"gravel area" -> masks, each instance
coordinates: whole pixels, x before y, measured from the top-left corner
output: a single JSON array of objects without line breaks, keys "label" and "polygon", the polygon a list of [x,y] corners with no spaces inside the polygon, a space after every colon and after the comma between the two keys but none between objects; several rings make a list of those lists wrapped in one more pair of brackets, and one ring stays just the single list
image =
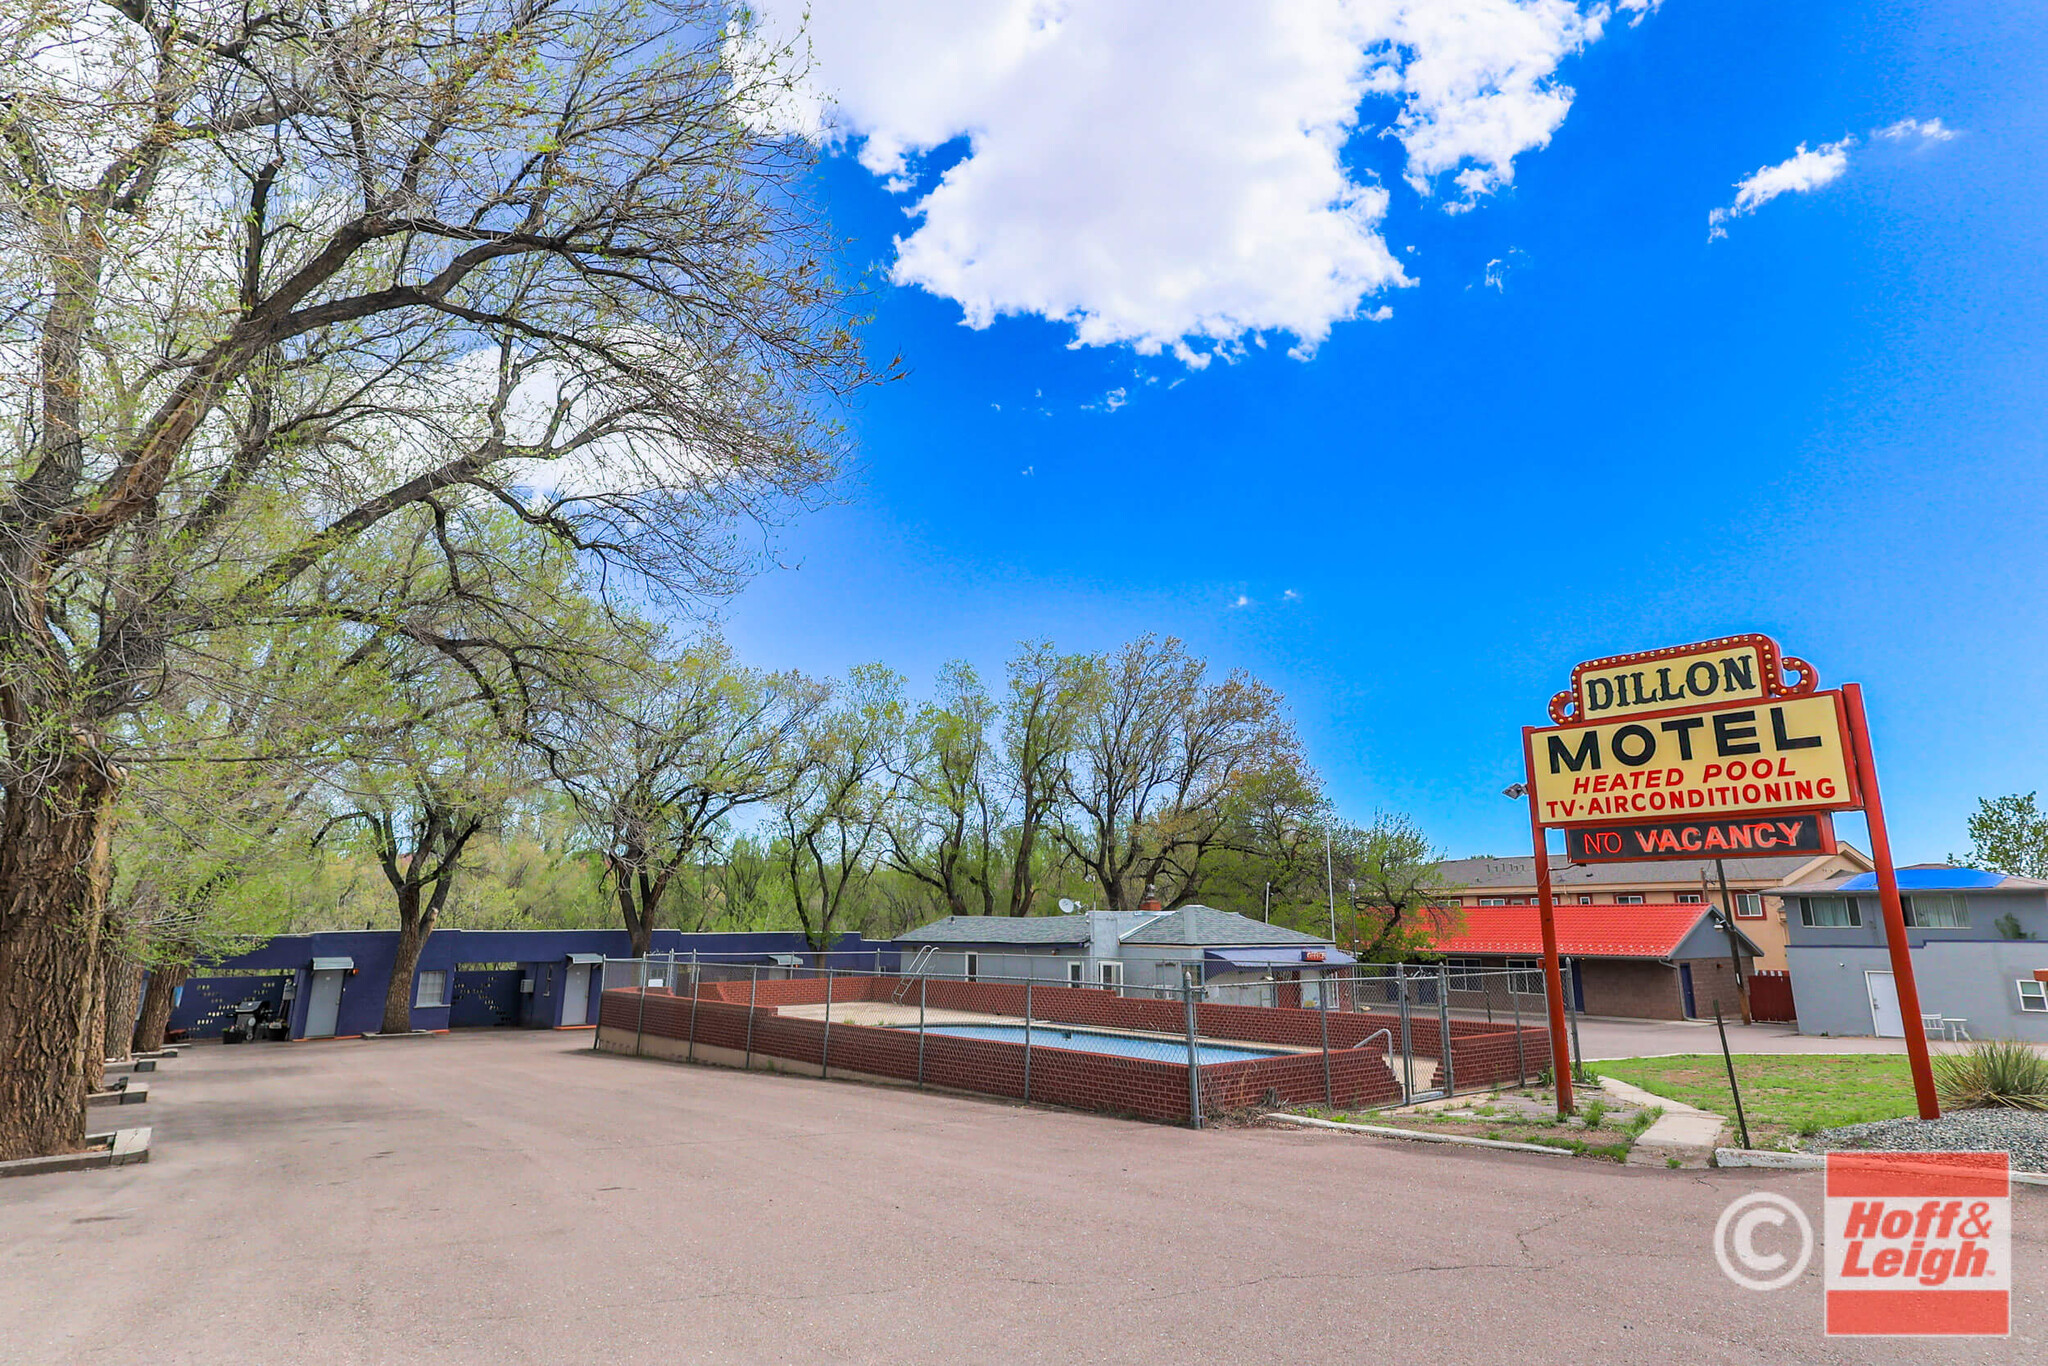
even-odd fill
[{"label": "gravel area", "polygon": [[1950,1151],[2008,1151],[2013,1169],[2031,1172],[2048,1172],[2048,1114],[2005,1109],[1986,1109],[1950,1113],[1932,1121],[1907,1118],[1871,1122],[1821,1131],[1803,1142],[1808,1151],[1821,1152],[1833,1149],[1860,1149],[1903,1152]]}]

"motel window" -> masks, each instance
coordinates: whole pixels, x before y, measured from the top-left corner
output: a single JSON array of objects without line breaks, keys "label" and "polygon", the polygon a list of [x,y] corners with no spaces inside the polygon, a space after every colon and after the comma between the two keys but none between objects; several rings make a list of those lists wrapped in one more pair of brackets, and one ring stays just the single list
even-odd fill
[{"label": "motel window", "polygon": [[1579,894],[1576,899],[1578,905],[1590,905],[1594,904],[1594,897],[1590,894]]},{"label": "motel window", "polygon": [[1684,904],[1688,905],[1703,904],[1704,898],[1701,894],[1693,893],[1679,893],[1675,899],[1678,904]]},{"label": "motel window", "polygon": [[1480,897],[1476,904],[1482,907],[1503,906],[1509,904],[1505,898],[1497,897]]},{"label": "motel window", "polygon": [[1068,985],[1072,987],[1080,987],[1083,983],[1083,964],[1077,961],[1068,963]]},{"label": "motel window", "polygon": [[1640,905],[1645,904],[1644,896],[1637,894],[1626,894],[1616,896],[1616,903],[1622,905]]},{"label": "motel window", "polygon": [[2048,984],[2029,978],[2016,980],[2021,1010],[2028,1012],[2048,1012]]},{"label": "motel window", "polygon": [[424,971],[419,974],[416,1007],[440,1007],[446,1005],[447,972],[443,971]]},{"label": "motel window", "polygon": [[1811,927],[1857,927],[1861,925],[1860,911],[1855,898],[1831,897],[1802,897],[1800,901],[1801,925]]},{"label": "motel window", "polygon": [[1905,924],[1910,927],[1925,928],[1968,928],[1969,924],[1967,909],[1962,897],[1949,894],[1917,894],[1902,898]]},{"label": "motel window", "polygon": [[1446,960],[1448,989],[1455,991],[1484,991],[1484,981],[1481,971],[1484,965],[1481,959],[1469,957],[1452,957]]},{"label": "motel window", "polygon": [[1507,965],[1510,970],[1509,985],[1512,992],[1519,995],[1544,995],[1545,987],[1541,959],[1509,959]]},{"label": "motel window", "polygon": [[1112,961],[1099,964],[1101,985],[1106,989],[1115,990],[1121,986],[1123,965],[1119,962]]},{"label": "motel window", "polygon": [[968,953],[963,956],[966,981],[973,982],[978,980],[978,953]]},{"label": "motel window", "polygon": [[1764,917],[1764,912],[1761,895],[1754,893],[1741,893],[1736,895],[1735,915],[1739,919],[1760,919]]},{"label": "motel window", "polygon": [[1534,898],[1518,897],[1507,898],[1507,905],[1517,906],[1533,904]]}]

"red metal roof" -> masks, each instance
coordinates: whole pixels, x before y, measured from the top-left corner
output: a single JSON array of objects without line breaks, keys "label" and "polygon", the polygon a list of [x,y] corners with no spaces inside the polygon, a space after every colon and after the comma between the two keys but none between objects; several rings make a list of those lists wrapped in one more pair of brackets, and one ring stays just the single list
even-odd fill
[{"label": "red metal roof", "polygon": [[[1703,904],[1588,905],[1557,904],[1555,914],[1559,953],[1565,956],[1667,958],[1711,907]],[[1463,928],[1456,934],[1439,936],[1432,948],[1441,953],[1541,953],[1538,906],[1463,907]]]}]

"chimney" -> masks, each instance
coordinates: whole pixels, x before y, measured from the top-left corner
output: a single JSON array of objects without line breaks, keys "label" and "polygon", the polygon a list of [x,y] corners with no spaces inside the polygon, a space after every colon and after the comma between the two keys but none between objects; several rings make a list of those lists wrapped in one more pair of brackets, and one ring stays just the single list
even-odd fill
[{"label": "chimney", "polygon": [[1158,912],[1163,910],[1163,906],[1159,898],[1155,887],[1148,883],[1145,892],[1138,909],[1144,912]]}]

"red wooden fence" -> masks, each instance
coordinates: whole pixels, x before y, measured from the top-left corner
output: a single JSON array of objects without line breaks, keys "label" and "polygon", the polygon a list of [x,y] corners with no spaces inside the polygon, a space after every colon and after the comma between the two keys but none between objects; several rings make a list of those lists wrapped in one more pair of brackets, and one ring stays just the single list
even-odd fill
[{"label": "red wooden fence", "polygon": [[1759,1021],[1792,1022],[1797,1018],[1789,971],[1756,970],[1749,979],[1750,1004],[1752,1019]]}]

